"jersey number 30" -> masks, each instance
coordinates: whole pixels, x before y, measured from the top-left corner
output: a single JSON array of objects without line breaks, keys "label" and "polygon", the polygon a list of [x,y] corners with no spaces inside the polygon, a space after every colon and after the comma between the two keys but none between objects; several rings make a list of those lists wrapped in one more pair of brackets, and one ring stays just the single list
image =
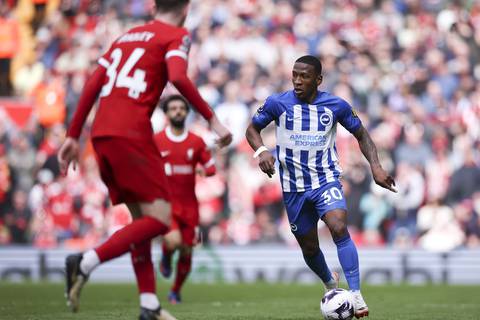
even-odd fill
[{"label": "jersey number 30", "polygon": [[[134,69],[135,65],[143,55],[145,52],[145,48],[136,48],[130,55],[122,67],[119,72],[117,72],[122,56],[122,49],[117,48],[112,51],[111,55],[112,62],[107,69],[106,73],[108,77],[108,81],[102,88],[100,96],[105,97],[110,94],[114,86],[121,88],[128,88],[128,96],[137,100],[141,93],[146,91],[147,84],[145,81],[145,76],[146,74],[144,70],[138,68]],[[129,76],[132,70],[134,68],[133,75]]]},{"label": "jersey number 30", "polygon": [[324,199],[324,203],[327,204],[331,203],[332,202],[332,198],[336,200],[340,200],[343,198],[342,195],[341,191],[336,187],[333,187],[329,189],[322,193],[322,198]]}]

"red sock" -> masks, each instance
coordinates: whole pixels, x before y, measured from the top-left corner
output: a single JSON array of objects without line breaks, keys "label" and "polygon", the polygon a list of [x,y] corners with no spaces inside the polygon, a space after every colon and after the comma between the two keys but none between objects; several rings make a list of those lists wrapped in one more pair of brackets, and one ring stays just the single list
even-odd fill
[{"label": "red sock", "polygon": [[162,244],[162,260],[165,259],[169,266],[170,264],[171,266],[171,260],[172,256],[175,251],[176,250],[170,250],[166,245],[164,241]]},{"label": "red sock", "polygon": [[140,244],[157,236],[167,233],[169,229],[165,224],[154,218],[147,216],[145,216],[135,220],[128,225],[117,231],[104,243],[95,249],[96,252],[99,258],[102,263],[106,261],[110,260],[130,251],[131,245]]},{"label": "red sock", "polygon": [[131,251],[131,255],[132,263],[136,276],[139,293],[156,293],[155,282],[155,277],[153,265],[151,257],[151,240],[148,240],[138,245],[133,245],[133,249]]},{"label": "red sock", "polygon": [[179,293],[183,284],[185,281],[191,270],[192,256],[191,254],[187,255],[184,255],[186,256],[181,255],[177,263],[177,271],[175,280],[174,285],[172,288],[172,291]]}]

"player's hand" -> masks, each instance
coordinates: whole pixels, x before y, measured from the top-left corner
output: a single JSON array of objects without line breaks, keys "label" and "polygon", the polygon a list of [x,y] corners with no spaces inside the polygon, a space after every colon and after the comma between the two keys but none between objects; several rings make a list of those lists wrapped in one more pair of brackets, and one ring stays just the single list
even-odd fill
[{"label": "player's hand", "polygon": [[66,175],[68,170],[70,163],[72,163],[74,171],[78,163],[79,155],[79,144],[77,140],[68,136],[59,150],[57,155],[60,167],[60,170],[63,175]]},{"label": "player's hand", "polygon": [[211,130],[215,132],[218,136],[218,137],[215,142],[220,148],[227,146],[232,142],[232,135],[230,131],[222,124],[220,122],[216,116],[215,113],[212,118],[209,121],[209,123]]},{"label": "player's hand", "polygon": [[380,166],[376,166],[378,167],[372,167],[372,173],[374,180],[376,184],[391,191],[396,193],[397,191],[395,188],[395,182],[392,176],[391,176]]},{"label": "player's hand", "polygon": [[260,153],[259,158],[259,166],[262,171],[267,174],[270,179],[275,173],[275,159],[272,154],[268,151],[264,151]]}]

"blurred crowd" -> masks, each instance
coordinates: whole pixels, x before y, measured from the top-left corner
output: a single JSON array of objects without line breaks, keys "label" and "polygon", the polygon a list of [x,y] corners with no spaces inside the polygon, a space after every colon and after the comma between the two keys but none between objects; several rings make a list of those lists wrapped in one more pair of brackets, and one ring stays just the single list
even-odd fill
[{"label": "blurred crowd", "polygon": [[[344,173],[343,184],[348,203],[350,231],[359,245],[408,248],[415,246],[437,251],[446,251],[460,247],[480,247],[480,5],[479,1],[405,0],[386,1],[376,0],[193,0],[186,24],[192,35],[189,70],[202,95],[234,133],[234,144],[225,152],[216,152],[219,173],[215,177],[198,179],[197,192],[201,205],[201,228],[205,244],[294,243],[284,211],[278,177],[270,179],[261,173],[244,138],[244,132],[251,116],[269,94],[291,89],[291,70],[295,59],[307,53],[321,57],[325,79],[320,89],[334,93],[351,103],[376,142],[383,166],[396,178],[398,193],[389,193],[376,186],[354,138],[343,129],[338,130],[337,147]],[[17,108],[13,115],[10,108],[0,108],[0,244],[31,243],[38,247],[75,246],[80,248],[94,244],[130,220],[125,206],[112,207],[99,176],[88,138],[88,124],[82,139],[84,150],[80,165],[66,177],[60,176],[55,156],[74,111],[85,80],[96,64],[96,60],[123,31],[149,18],[151,1],[143,0],[11,0],[2,2],[0,9],[0,92],[2,101],[26,101],[32,108]],[[192,130],[201,134],[211,146],[213,139],[202,120],[192,114],[188,123]],[[274,128],[270,126],[264,131],[264,140],[271,149],[275,144]],[[166,124],[159,110],[151,119],[156,131]],[[321,237],[329,238],[326,228],[320,228]],[[165,94],[174,93],[170,86]]]}]

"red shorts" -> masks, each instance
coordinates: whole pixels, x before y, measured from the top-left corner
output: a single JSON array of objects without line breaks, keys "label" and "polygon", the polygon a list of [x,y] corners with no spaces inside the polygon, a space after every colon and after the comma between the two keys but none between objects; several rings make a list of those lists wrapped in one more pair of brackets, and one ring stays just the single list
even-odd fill
[{"label": "red shorts", "polygon": [[180,232],[182,239],[182,243],[188,246],[194,246],[198,242],[197,239],[198,238],[197,229],[199,221],[198,220],[198,206],[182,206],[178,204],[173,204],[173,210],[171,228],[170,226],[171,231],[176,230]]},{"label": "red shorts", "polygon": [[113,204],[139,202],[151,202],[157,199],[171,200],[167,188],[168,184],[166,177],[163,173],[163,163],[153,140],[149,141],[143,141],[130,139],[119,137],[98,137],[91,140],[95,151],[102,180],[106,185],[109,191],[110,198]]}]

